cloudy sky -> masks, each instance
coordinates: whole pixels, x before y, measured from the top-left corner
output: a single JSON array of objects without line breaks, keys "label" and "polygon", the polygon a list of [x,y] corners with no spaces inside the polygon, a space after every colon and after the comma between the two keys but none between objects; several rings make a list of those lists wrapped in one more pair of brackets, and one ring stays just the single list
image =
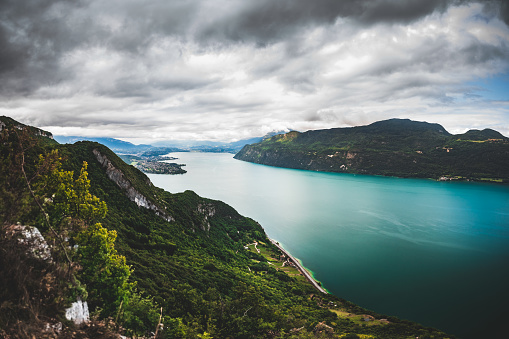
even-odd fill
[{"label": "cloudy sky", "polygon": [[439,123],[454,134],[473,128],[494,128],[509,137],[509,5],[507,1],[417,0],[147,0],[1,0],[0,5],[0,114],[53,132],[58,135],[107,136],[137,142],[147,142],[165,139],[235,140],[264,135],[270,131],[288,129],[304,130],[362,125],[394,117]]}]

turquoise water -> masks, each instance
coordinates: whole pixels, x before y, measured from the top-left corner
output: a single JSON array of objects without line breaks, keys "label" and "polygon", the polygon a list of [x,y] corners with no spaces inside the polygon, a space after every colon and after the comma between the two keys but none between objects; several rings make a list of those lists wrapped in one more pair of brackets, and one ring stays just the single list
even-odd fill
[{"label": "turquoise water", "polygon": [[324,173],[276,168],[234,160],[231,154],[193,153],[175,153],[179,163],[185,163],[188,173],[183,175],[148,175],[155,185],[173,193],[190,189],[202,196],[227,202],[242,214],[259,221],[270,237],[277,240],[306,266],[331,293],[379,313],[397,316],[450,332],[464,338],[507,338],[501,331],[509,316],[509,187],[491,184],[438,182],[426,180]]}]

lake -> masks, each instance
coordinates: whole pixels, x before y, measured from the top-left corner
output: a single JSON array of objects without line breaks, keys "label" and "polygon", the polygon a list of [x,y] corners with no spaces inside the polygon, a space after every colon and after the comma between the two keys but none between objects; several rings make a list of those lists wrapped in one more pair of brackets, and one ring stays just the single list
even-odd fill
[{"label": "lake", "polygon": [[173,193],[192,190],[204,197],[225,201],[241,213],[258,221],[264,228],[268,236],[278,241],[307,267],[327,290],[340,297],[377,312],[418,322],[424,325],[438,328],[463,338],[507,338],[509,330],[505,330],[509,313],[509,186],[491,184],[452,182],[316,172],[277,168],[234,160],[232,154],[218,153],[172,153],[180,159],[172,162],[185,163],[188,173],[181,175],[148,175],[155,185]]}]

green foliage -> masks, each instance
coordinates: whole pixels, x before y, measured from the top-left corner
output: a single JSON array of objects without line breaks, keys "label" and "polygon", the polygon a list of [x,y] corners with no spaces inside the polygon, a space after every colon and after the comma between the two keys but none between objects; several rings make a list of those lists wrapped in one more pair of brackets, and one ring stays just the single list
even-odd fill
[{"label": "green foliage", "polygon": [[70,202],[71,216],[81,219],[87,222],[94,220],[103,218],[107,213],[106,203],[95,196],[89,193],[90,185],[90,181],[88,178],[87,168],[88,164],[84,161],[80,174],[74,183],[74,191],[71,196]]},{"label": "green foliage", "polygon": [[156,329],[160,315],[158,312],[158,306],[154,301],[152,297],[144,297],[136,291],[134,291],[126,298],[119,311],[121,315],[118,320],[126,330],[128,335],[144,335],[148,329]]},{"label": "green foliage", "polygon": [[[79,280],[85,284],[88,292],[90,305],[94,308],[98,306],[102,307],[102,316],[112,316],[119,307],[122,302],[127,298],[133,286],[128,280],[132,272],[130,268],[126,263],[125,257],[118,254],[114,246],[117,235],[116,230],[109,231],[103,227],[100,223],[96,223],[80,232],[75,239],[79,247],[77,251],[78,257],[78,261],[82,268],[78,275]],[[137,301],[133,298],[132,303]]]},{"label": "green foliage", "polygon": [[[4,117],[0,117],[0,121],[7,124],[0,132],[0,223],[15,223],[19,222],[23,223],[32,222],[40,214],[40,210],[35,203],[29,192],[26,179],[28,179],[29,183],[37,179],[40,173],[37,171],[38,163],[38,155],[47,152],[52,143],[47,142],[46,138],[42,139],[33,135],[28,127],[18,123],[11,119]],[[22,173],[24,168],[26,176]]]},{"label": "green foliage", "polygon": [[494,130],[470,131],[461,135],[450,135],[441,125],[398,119],[394,119],[357,127],[310,131],[303,133],[293,132],[276,136],[257,144],[247,145],[234,157],[238,159],[273,166],[320,171],[423,178],[460,177],[464,180],[483,180],[483,178],[509,182],[509,139]]},{"label": "green foliage", "polygon": [[[50,197],[46,200],[51,221],[54,226],[61,226],[64,221],[74,224],[78,221],[84,224],[88,224],[101,219],[106,215],[107,210],[106,203],[90,193],[90,183],[87,170],[88,164],[84,160],[79,176],[74,180],[74,171],[66,171],[61,169],[61,165],[58,161],[53,165],[49,174],[43,176],[37,185],[41,188],[42,198]],[[55,150],[51,154],[46,157],[40,156],[40,161],[41,166],[46,162],[48,158],[54,158],[59,155]]]},{"label": "green foliage", "polygon": [[352,334],[348,334],[342,337],[342,339],[360,339],[360,337],[356,334],[350,333]]},{"label": "green foliage", "polygon": [[166,336],[170,338],[179,339],[189,338],[190,336],[189,330],[188,328],[183,322],[182,318],[169,318],[165,320],[166,327],[167,329],[165,332]]}]

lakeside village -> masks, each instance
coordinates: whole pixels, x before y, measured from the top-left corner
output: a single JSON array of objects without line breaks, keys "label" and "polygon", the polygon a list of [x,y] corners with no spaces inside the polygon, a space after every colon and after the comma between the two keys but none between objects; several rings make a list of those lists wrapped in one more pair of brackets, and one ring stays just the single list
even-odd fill
[{"label": "lakeside village", "polygon": [[146,156],[142,154],[119,154],[119,157],[125,162],[135,167],[145,173],[154,174],[184,174],[188,172],[182,168],[186,164],[181,164],[165,162],[171,160],[176,160],[177,158],[165,155],[161,156],[160,155],[152,156]]},{"label": "lakeside village", "polygon": [[183,174],[188,172],[181,167],[186,165],[182,164],[170,163],[156,161],[139,160],[132,165],[142,171],[146,173],[157,174]]}]

